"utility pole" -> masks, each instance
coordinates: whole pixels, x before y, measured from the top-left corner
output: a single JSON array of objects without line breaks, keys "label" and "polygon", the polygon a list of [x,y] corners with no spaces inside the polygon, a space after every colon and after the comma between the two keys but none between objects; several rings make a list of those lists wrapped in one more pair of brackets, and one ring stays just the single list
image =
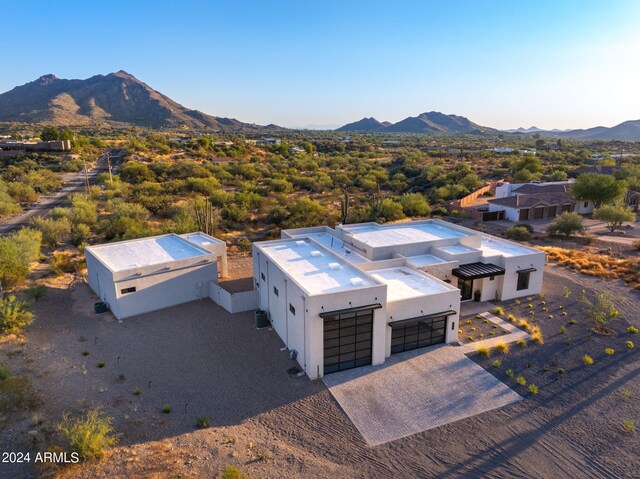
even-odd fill
[{"label": "utility pole", "polygon": [[107,162],[110,180],[110,183],[113,183],[112,174],[112,170],[110,158],[111,158],[110,150],[108,150],[107,155]]},{"label": "utility pole", "polygon": [[87,166],[86,164],[86,160],[83,156],[84,171],[85,175],[85,183],[86,195],[89,196],[90,194],[90,186],[88,176]]}]

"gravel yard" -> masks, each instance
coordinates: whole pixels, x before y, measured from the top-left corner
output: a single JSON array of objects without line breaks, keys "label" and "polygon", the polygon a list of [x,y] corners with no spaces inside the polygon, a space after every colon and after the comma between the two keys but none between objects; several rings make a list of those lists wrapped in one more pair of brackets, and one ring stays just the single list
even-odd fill
[{"label": "gravel yard", "polygon": [[[544,290],[547,312],[536,297],[536,324],[542,328],[545,344],[511,348],[510,355],[484,358],[475,355],[470,358],[526,399],[517,403],[374,447],[368,445],[322,383],[287,375],[290,362],[275,331],[255,330],[251,314],[230,315],[206,299],[119,322],[108,315],[96,317],[91,312],[93,297],[82,283],[68,290],[62,282],[51,284],[45,297],[36,302],[37,321],[28,329],[25,343],[7,342],[0,345],[3,360],[13,371],[29,373],[42,404],[34,411],[10,416],[0,434],[0,448],[42,450],[63,412],[76,413],[91,405],[101,405],[115,420],[116,429],[122,434],[120,444],[101,461],[58,471],[58,477],[77,478],[137,477],[141,478],[218,477],[227,465],[234,465],[254,477],[451,477],[640,478],[639,435],[623,431],[622,424],[628,419],[640,424],[640,348],[625,349],[625,340],[639,340],[625,331],[628,323],[639,325],[640,295],[616,281],[601,281],[548,264]],[[621,319],[613,324],[614,336],[589,335],[589,326],[581,316],[577,301],[581,290],[605,289],[615,292]],[[539,394],[530,394],[505,373],[510,368],[539,388]],[[34,468],[0,469],[1,477],[34,477]],[[504,305],[507,313],[526,315],[527,303]],[[194,420],[204,414],[210,417],[211,428],[198,430]],[[596,364],[586,367],[582,362],[583,354],[591,354]],[[560,296],[565,285],[573,292],[568,301]],[[572,318],[577,322],[562,333],[560,327]],[[165,403],[172,407],[170,415],[160,412]],[[603,352],[608,346],[617,351],[610,357]],[[562,303],[569,315],[557,315]],[[499,369],[491,364],[497,357],[502,361]],[[558,368],[565,373],[558,379]]]}]

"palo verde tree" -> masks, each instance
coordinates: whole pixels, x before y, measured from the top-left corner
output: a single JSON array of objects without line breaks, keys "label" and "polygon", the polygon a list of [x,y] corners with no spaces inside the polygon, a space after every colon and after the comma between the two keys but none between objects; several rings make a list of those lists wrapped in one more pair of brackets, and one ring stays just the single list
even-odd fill
[{"label": "palo verde tree", "polygon": [[583,289],[580,302],[584,305],[584,311],[585,315],[594,325],[594,329],[603,332],[608,332],[608,328],[606,327],[610,320],[614,320],[618,319],[619,313],[608,293],[605,291],[595,294],[591,299]]},{"label": "palo verde tree", "polygon": [[604,205],[593,211],[593,218],[606,221],[608,229],[612,233],[617,229],[621,227],[624,222],[635,221],[636,216],[629,208],[624,205],[618,204],[613,204],[609,205]]},{"label": "palo verde tree", "polygon": [[627,191],[629,185],[624,181],[618,180],[611,175],[606,175],[594,173],[586,173],[578,176],[572,187],[572,195],[579,200],[586,201],[591,201],[598,207],[604,204],[612,203],[623,198]]}]

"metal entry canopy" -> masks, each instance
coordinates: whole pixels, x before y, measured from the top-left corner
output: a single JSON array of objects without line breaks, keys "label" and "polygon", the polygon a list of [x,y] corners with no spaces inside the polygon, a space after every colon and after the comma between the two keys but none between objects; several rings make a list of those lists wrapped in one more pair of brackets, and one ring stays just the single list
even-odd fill
[{"label": "metal entry canopy", "polygon": [[486,263],[476,262],[473,263],[462,265],[452,270],[452,275],[462,279],[479,279],[487,277],[505,275],[505,269],[492,263]]}]

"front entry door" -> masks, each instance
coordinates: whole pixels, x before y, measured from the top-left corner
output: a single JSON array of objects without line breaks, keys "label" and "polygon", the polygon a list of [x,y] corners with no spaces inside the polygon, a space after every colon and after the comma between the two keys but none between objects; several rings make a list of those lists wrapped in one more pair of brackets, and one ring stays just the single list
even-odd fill
[{"label": "front entry door", "polygon": [[461,292],[461,300],[463,301],[472,299],[473,289],[473,279],[466,279],[458,278],[458,287]]}]

